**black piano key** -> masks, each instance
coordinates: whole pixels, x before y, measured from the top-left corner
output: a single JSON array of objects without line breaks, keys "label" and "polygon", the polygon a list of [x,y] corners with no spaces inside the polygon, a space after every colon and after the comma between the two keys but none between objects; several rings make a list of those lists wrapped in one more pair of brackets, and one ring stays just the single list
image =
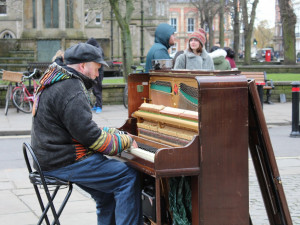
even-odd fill
[{"label": "black piano key", "polygon": [[138,142],[137,143],[139,148],[150,152],[155,153],[157,150],[158,149],[151,146]]}]

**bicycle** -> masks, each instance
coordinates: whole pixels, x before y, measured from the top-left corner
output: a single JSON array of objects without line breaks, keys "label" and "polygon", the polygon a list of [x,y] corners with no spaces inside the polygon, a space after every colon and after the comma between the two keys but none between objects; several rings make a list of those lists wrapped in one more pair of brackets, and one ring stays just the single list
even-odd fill
[{"label": "bicycle", "polygon": [[[123,95],[123,104],[126,109],[128,108],[128,84],[126,83],[124,88]],[[133,69],[132,73],[142,73],[144,72],[144,68],[145,64],[143,63],[139,64],[142,66],[140,67],[133,65],[132,64],[131,69]]]},{"label": "bicycle", "polygon": [[15,82],[15,86],[17,87],[18,82],[20,82],[21,81],[22,73],[18,72],[14,72],[2,70],[0,72],[3,74],[2,79],[4,81],[9,81],[9,83],[7,87],[7,90],[5,98],[5,107],[4,112],[6,117],[7,116],[9,107],[9,105],[12,99],[13,89],[13,84],[11,83]]},{"label": "bicycle", "polygon": [[38,69],[34,69],[34,70],[31,74],[27,75],[24,74],[28,74],[28,72],[23,74],[22,79],[20,83],[20,86],[15,87],[12,92],[13,92],[12,98],[13,102],[13,103],[16,107],[16,108],[25,113],[31,113],[32,111],[33,104],[34,100],[34,94],[38,86],[37,82],[33,79],[33,92],[30,92],[27,88],[27,87],[24,83],[24,79],[29,79],[29,80],[35,75],[40,74],[40,72]]}]

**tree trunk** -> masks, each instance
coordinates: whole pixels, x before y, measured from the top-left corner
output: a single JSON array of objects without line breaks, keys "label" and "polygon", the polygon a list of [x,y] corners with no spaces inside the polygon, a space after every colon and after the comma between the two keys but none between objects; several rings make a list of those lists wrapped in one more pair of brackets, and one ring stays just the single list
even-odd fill
[{"label": "tree trunk", "polygon": [[207,18],[207,24],[209,28],[209,37],[208,44],[207,48],[208,46],[208,51],[210,51],[210,50],[213,46],[214,34],[212,20],[210,17],[208,20]]},{"label": "tree trunk", "polygon": [[219,19],[219,39],[220,47],[223,48],[224,46],[224,0],[220,0],[220,4]]},{"label": "tree trunk", "polygon": [[239,13],[238,0],[234,0],[234,44],[233,49],[235,53],[235,61],[237,61],[239,56],[239,52],[240,38],[240,26]]},{"label": "tree trunk", "polygon": [[289,65],[296,64],[295,40],[295,25],[297,21],[297,19],[292,7],[291,2],[290,0],[278,0],[279,4],[281,20],[282,24],[283,37],[284,55],[284,64]]},{"label": "tree trunk", "polygon": [[246,65],[250,65],[251,63],[251,40],[253,29],[255,18],[256,11],[257,5],[259,0],[254,0],[252,4],[251,16],[250,17],[250,22],[248,22],[248,17],[247,4],[247,0],[241,0],[242,6],[242,13],[244,29],[244,38],[245,44],[244,63]]},{"label": "tree trunk", "polygon": [[131,17],[134,10],[134,8],[132,0],[126,0],[126,9],[124,17],[122,17],[121,11],[119,7],[119,0],[109,0],[111,6],[115,15],[117,21],[121,31],[122,54],[123,66],[123,70],[124,76],[127,82],[127,79],[128,75],[131,71],[131,66],[133,63],[132,47],[132,43],[130,29],[129,24],[130,26]]}]

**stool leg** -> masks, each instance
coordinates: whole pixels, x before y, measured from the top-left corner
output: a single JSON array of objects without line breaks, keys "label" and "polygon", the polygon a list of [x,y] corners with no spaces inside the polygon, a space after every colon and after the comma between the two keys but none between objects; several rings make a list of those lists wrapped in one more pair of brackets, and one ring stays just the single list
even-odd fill
[{"label": "stool leg", "polygon": [[[56,222],[56,224],[60,225],[60,222],[59,222],[57,214],[53,204],[53,201],[60,187],[61,186],[57,186],[52,194],[52,196],[51,196],[49,191],[47,188],[47,192],[45,188],[45,191],[47,196],[48,202],[48,203],[45,208],[39,220],[38,225],[40,225],[42,222],[44,218],[48,218],[47,213],[50,207],[51,207],[52,213],[54,217],[54,222]],[[50,225],[50,223],[48,224]]]},{"label": "stool leg", "polygon": [[[58,218],[59,218],[65,206],[69,199],[69,198],[71,195],[73,189],[73,185],[71,184],[69,184],[69,188],[68,192],[57,213]],[[53,221],[52,225],[56,224],[55,223],[55,221]]]},{"label": "stool leg", "polygon": [[40,206],[41,209],[43,214],[42,215],[39,220],[38,225],[40,225],[42,222],[45,217],[46,224],[49,225],[50,225],[50,223],[47,215],[48,214],[44,215],[45,209],[40,193],[38,189],[37,185],[33,185],[38,199]]}]

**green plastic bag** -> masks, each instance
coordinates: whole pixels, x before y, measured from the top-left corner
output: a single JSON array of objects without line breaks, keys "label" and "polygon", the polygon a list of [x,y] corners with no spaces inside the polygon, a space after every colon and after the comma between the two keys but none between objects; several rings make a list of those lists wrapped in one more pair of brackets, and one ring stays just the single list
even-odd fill
[{"label": "green plastic bag", "polygon": [[190,225],[191,223],[191,213],[192,209],[191,202],[191,178],[189,177],[172,177],[174,178],[169,178],[169,201],[170,211],[172,212],[173,216],[173,224],[176,225]]}]

